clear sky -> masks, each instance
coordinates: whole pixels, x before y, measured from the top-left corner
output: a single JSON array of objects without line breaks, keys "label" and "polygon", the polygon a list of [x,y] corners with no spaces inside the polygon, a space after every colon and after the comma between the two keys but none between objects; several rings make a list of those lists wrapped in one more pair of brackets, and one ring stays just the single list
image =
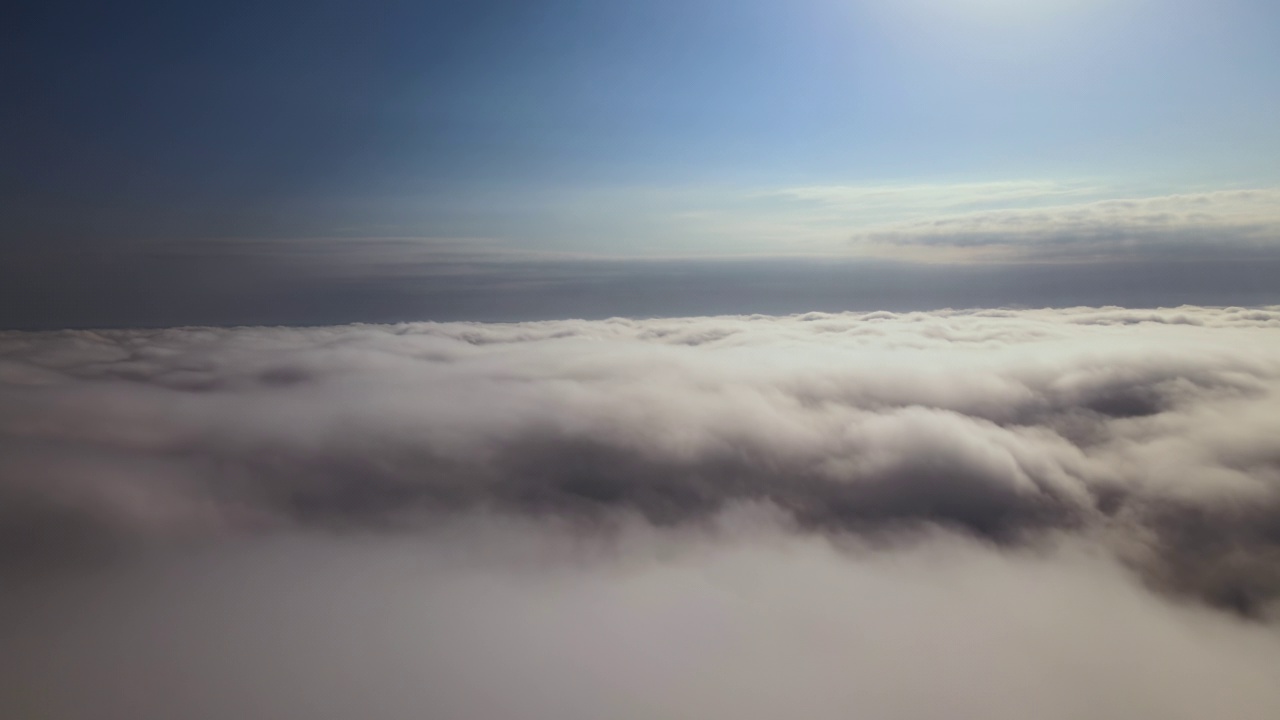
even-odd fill
[{"label": "clear sky", "polygon": [[55,277],[66,255],[214,254],[232,264],[292,253],[353,262],[404,257],[426,264],[460,259],[809,257],[878,258],[914,262],[1093,261],[1117,257],[1272,256],[1280,212],[1280,4],[1258,0],[710,0],[462,2],[21,2],[4,18],[0,234],[7,257]]}]

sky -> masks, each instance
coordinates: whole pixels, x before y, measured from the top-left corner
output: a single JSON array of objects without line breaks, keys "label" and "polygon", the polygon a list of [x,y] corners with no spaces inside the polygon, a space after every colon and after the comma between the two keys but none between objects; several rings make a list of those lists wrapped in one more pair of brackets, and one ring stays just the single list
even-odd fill
[{"label": "sky", "polygon": [[[1228,281],[1191,287],[1184,297],[1161,286],[1123,297],[1124,282],[1100,299],[1131,304],[1274,302],[1249,268],[1280,260],[1280,51],[1272,40],[1280,15],[1273,3],[1133,0],[694,1],[630,3],[534,2],[321,2],[19,3],[5,13],[3,91],[10,100],[0,116],[0,236],[8,327],[277,322],[238,305],[338,306],[337,311],[282,313],[285,322],[469,319],[692,313],[724,296],[709,291],[671,308],[655,301],[633,307],[590,293],[624,262],[628,277],[706,275],[701,265],[664,266],[663,261],[720,261],[714,276],[754,263],[736,285],[782,261],[817,260],[809,285],[833,267],[861,287],[868,260],[902,263],[914,288],[931,284],[919,265],[996,265],[1011,273],[996,304],[1055,304],[1016,289],[1033,281],[1009,264],[1073,264],[1076,284],[1116,262],[1232,262]],[[912,306],[895,295],[837,294],[807,300],[829,310]],[[506,295],[512,265],[550,290],[535,299]],[[461,272],[474,279],[470,294],[494,298],[488,305],[440,289]],[[982,298],[967,289],[931,303],[969,307]],[[766,303],[773,311],[807,311],[779,296]]]},{"label": "sky", "polygon": [[1280,704],[1280,3],[1258,0],[678,0],[19,2],[0,9],[0,718],[71,720],[596,720],[600,718],[1042,720],[1275,720]]}]

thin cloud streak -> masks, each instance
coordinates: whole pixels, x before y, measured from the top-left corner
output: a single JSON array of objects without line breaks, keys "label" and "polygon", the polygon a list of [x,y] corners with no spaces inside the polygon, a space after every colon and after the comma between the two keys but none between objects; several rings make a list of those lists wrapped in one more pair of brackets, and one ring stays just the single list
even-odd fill
[{"label": "thin cloud streak", "polygon": [[969,259],[998,259],[1023,261],[1169,259],[1193,259],[1233,257],[1275,257],[1280,251],[1280,190],[1258,189],[1108,200],[1030,209],[1006,209],[938,216],[927,219],[879,226],[854,233],[853,242],[857,249],[947,248],[968,253]]}]

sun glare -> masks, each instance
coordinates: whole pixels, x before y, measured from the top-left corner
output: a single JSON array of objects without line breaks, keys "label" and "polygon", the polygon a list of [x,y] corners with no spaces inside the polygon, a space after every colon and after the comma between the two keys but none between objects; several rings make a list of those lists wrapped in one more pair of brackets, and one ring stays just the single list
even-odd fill
[{"label": "sun glare", "polygon": [[1098,0],[900,0],[891,4],[921,20],[930,21],[1008,25],[1035,24],[1058,21],[1088,12],[1099,4]]}]

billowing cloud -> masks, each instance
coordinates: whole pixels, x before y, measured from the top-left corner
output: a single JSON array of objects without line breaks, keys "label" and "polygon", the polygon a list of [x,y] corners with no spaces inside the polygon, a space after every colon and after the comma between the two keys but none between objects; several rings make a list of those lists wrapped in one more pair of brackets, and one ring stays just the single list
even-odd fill
[{"label": "billowing cloud", "polygon": [[1183,308],[1172,310],[1010,311],[546,322],[508,325],[418,324],[300,329],[261,328],[11,334],[4,336],[5,531],[20,554],[97,532],[129,534],[265,526],[364,525],[407,522],[412,515],[478,509],[589,518],[630,511],[661,525],[697,521],[738,502],[771,502],[811,529],[865,534],[933,524],[1009,544],[1048,529],[1114,535],[1114,547],[1155,582],[1243,612],[1262,612],[1280,591],[1280,571],[1264,572],[1280,545],[1273,528],[1280,519],[1280,462],[1271,446],[1280,424],[1274,405],[1280,374],[1280,311]]},{"label": "billowing cloud", "polygon": [[[918,717],[1201,717],[1212,709],[1237,717],[1272,717],[1280,702],[1268,674],[1280,654],[1275,632],[1280,596],[1280,308],[1186,308],[1152,310],[1106,308],[823,314],[487,324],[427,323],[301,328],[200,328],[0,334],[0,576],[22,589],[0,605],[0,624],[19,650],[23,690],[0,692],[0,704],[68,717],[95,715],[77,696],[99,698],[111,717],[165,717],[194,702],[205,716],[304,716],[299,698],[349,710],[358,687],[379,688],[374,717],[553,717],[646,716],[773,717],[803,701],[814,718],[861,714]],[[115,695],[110,690],[165,672],[167,652],[196,668],[197,683]],[[106,662],[110,647],[135,647],[122,663]],[[81,695],[62,697],[51,689],[62,681]],[[167,651],[162,636],[188,637]]]}]

